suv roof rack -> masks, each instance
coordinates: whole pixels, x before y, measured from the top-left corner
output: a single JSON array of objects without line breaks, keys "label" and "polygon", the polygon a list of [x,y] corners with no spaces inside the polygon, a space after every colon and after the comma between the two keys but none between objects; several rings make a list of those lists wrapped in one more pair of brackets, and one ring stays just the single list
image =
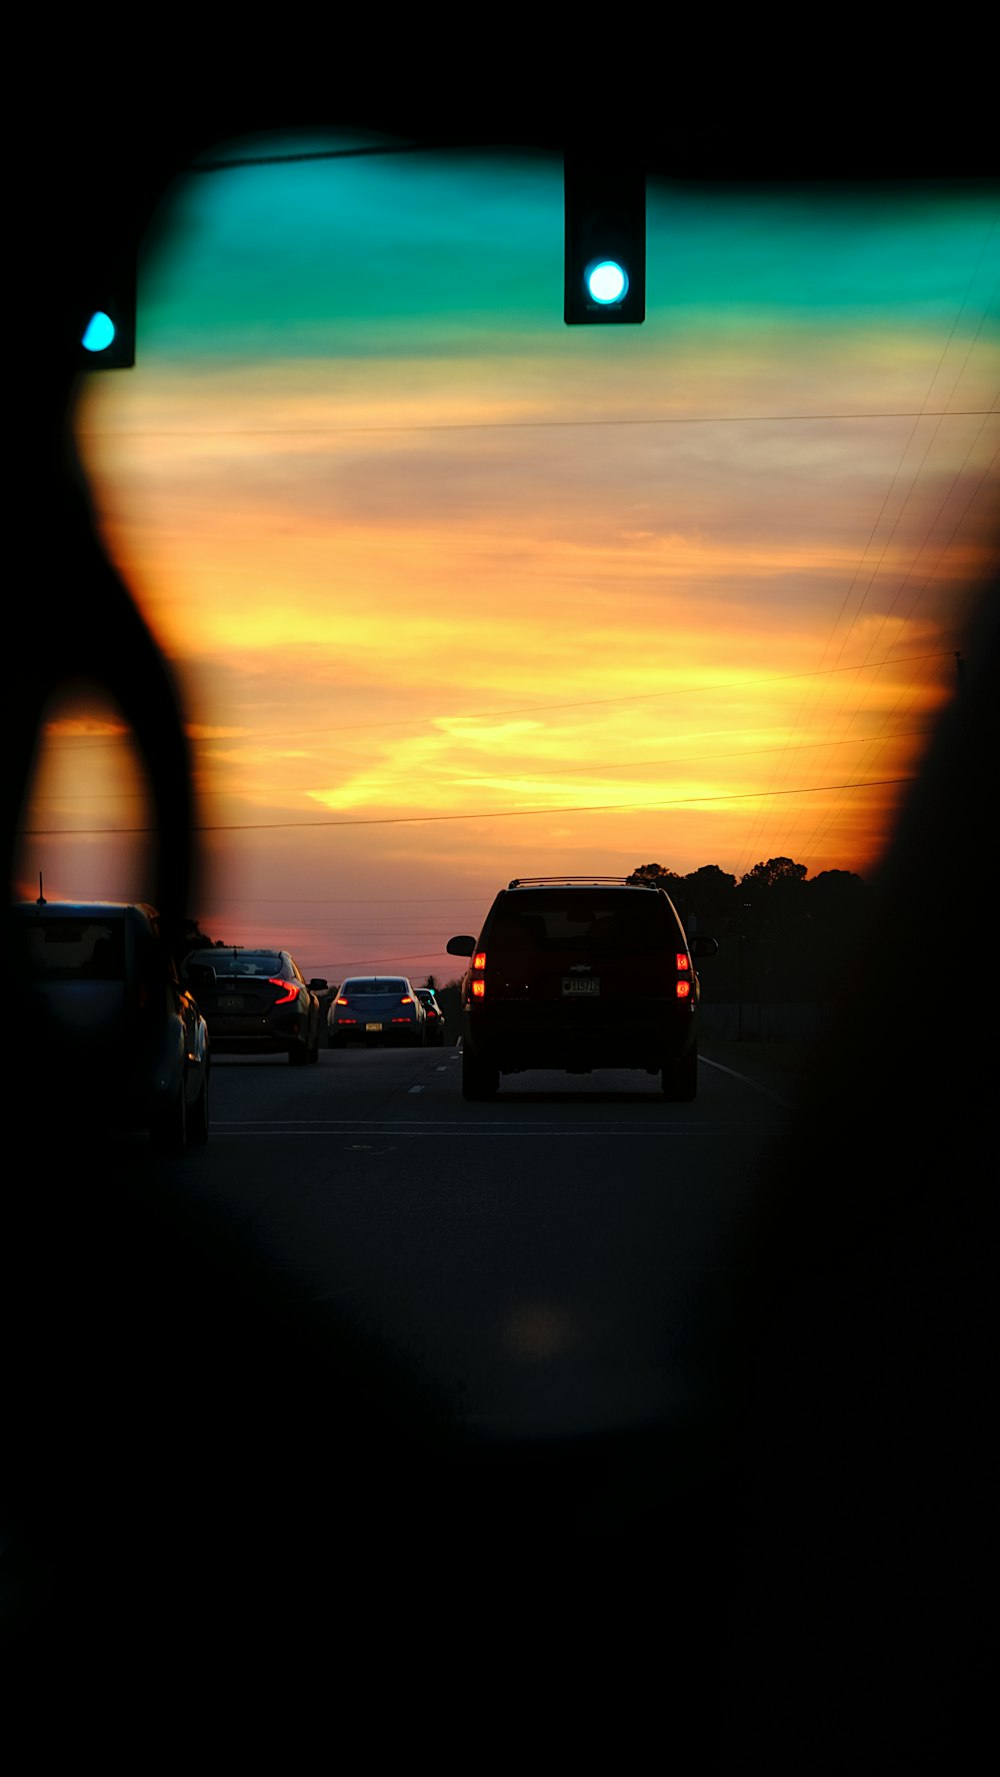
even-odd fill
[{"label": "suv roof rack", "polygon": [[508,884],[509,889],[532,886],[579,884],[593,885],[604,884],[642,888],[655,888],[656,885],[646,882],[636,883],[625,876],[575,875],[535,876],[512,879]]}]

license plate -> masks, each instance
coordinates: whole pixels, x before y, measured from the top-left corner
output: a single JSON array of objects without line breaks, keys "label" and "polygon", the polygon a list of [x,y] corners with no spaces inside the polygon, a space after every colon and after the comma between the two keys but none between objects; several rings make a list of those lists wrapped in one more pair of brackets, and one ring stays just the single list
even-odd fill
[{"label": "license plate", "polygon": [[368,1022],[365,1027],[367,1032],[380,1032],[383,1028],[381,1022]]},{"label": "license plate", "polygon": [[564,995],[575,997],[584,996],[595,996],[599,994],[599,978],[593,977],[568,977],[563,979],[562,988]]},{"label": "license plate", "polygon": [[231,996],[221,996],[218,1002],[220,1011],[237,1011],[242,1009],[244,1004],[243,997],[230,995]]}]

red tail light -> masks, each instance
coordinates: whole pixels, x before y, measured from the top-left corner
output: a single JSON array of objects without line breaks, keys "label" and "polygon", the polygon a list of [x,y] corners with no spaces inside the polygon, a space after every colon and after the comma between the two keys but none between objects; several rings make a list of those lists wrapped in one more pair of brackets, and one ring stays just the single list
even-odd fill
[{"label": "red tail light", "polygon": [[676,984],[676,994],[677,998],[682,1000],[690,997],[692,989],[692,982],[688,979],[679,979]]},{"label": "red tail light", "polygon": [[400,1002],[402,1005],[409,1005],[414,1003],[411,996],[402,996]]},{"label": "red tail light", "polygon": [[687,952],[676,952],[676,970],[685,972],[690,970],[690,960]]},{"label": "red tail light", "polygon": [[280,978],[269,978],[269,984],[282,988],[286,990],[275,1002],[276,1005],[285,1004],[295,1000],[298,994],[298,986],[293,982],[288,982]]},{"label": "red tail light", "polygon": [[481,1000],[485,994],[485,982],[483,978],[486,964],[486,952],[481,950],[474,953],[471,964],[471,970],[474,977],[471,981],[470,989],[472,997]]}]

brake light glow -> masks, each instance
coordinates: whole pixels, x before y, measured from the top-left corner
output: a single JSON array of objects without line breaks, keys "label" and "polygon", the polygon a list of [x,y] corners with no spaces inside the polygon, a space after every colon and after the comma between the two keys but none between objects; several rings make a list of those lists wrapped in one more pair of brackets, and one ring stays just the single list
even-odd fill
[{"label": "brake light glow", "polygon": [[400,1002],[403,1005],[409,1005],[414,1003],[412,997],[407,995],[408,996],[402,996]]},{"label": "brake light glow", "polygon": [[691,980],[685,979],[679,979],[676,984],[676,995],[678,999],[682,1000],[690,997],[692,988]]},{"label": "brake light glow", "polygon": [[676,952],[676,967],[678,971],[689,971],[690,967],[690,960],[686,952]]},{"label": "brake light glow", "polygon": [[275,1002],[276,1005],[286,1004],[296,999],[298,994],[297,985],[293,982],[288,982],[280,978],[269,978],[269,984],[282,988],[286,990]]},{"label": "brake light glow", "polygon": [[471,967],[475,970],[484,970],[486,965],[486,955],[485,951],[479,951],[474,954]]},{"label": "brake light glow", "polygon": [[350,1004],[349,999],[339,995],[335,1001],[335,1005],[346,1006]]},{"label": "brake light glow", "polygon": [[473,997],[480,998],[484,997],[485,989],[485,981],[481,980],[474,980],[471,984],[471,990]]}]

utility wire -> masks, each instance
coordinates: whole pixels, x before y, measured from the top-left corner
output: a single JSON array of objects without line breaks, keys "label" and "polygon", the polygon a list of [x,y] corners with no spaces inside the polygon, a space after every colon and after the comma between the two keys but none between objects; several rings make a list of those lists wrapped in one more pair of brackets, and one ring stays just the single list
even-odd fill
[{"label": "utility wire", "polygon": [[[772,795],[800,795],[866,789],[916,781],[913,775],[834,784],[734,792],[717,795],[702,795],[651,802],[562,806],[516,809],[485,809],[453,814],[365,817],[344,819],[279,821],[256,823],[213,823],[195,824],[192,830],[195,834],[312,830],[381,825],[419,824],[588,813],[636,812],[755,799]],[[140,827],[27,829],[23,837],[56,837],[65,839],[84,836],[129,837],[155,834],[159,829],[145,825]]]}]

